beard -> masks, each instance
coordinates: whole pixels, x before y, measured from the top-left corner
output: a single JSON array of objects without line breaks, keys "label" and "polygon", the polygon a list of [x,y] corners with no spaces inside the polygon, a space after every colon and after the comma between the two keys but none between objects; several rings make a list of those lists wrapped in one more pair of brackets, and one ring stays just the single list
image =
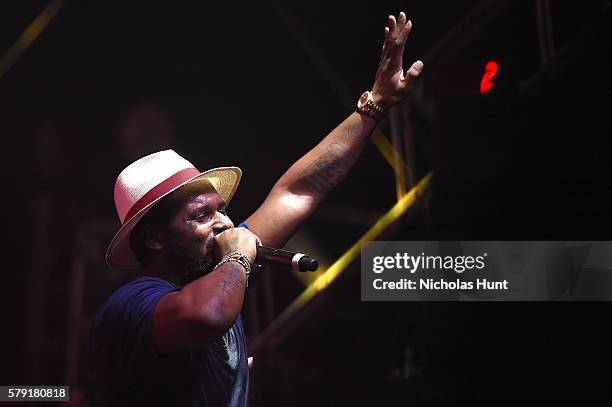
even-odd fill
[{"label": "beard", "polygon": [[211,272],[214,268],[216,264],[214,257],[214,239],[210,238],[206,241],[206,255],[203,255],[194,250],[194,249],[175,239],[169,239],[168,244],[169,253],[175,268],[174,274],[185,284],[186,284]]}]

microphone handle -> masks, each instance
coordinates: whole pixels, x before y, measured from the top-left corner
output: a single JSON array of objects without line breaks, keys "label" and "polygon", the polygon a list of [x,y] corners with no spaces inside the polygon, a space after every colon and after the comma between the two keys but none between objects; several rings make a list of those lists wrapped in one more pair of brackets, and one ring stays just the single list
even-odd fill
[{"label": "microphone handle", "polygon": [[317,270],[318,266],[318,261],[311,257],[301,253],[297,253],[275,248],[273,248],[262,246],[257,246],[257,255],[255,261],[257,263],[277,265],[283,266],[290,269],[303,272]]}]

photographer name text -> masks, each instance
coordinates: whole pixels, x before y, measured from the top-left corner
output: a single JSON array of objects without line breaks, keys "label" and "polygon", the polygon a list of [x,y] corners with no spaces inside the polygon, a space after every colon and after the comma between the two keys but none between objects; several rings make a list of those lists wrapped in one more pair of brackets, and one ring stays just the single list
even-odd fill
[{"label": "photographer name text", "polygon": [[[485,278],[477,278],[473,281],[466,281],[458,277],[466,272],[476,272],[482,275],[486,270],[486,263],[487,253],[477,256],[432,256],[422,253],[416,256],[405,253],[397,253],[393,256],[377,256],[373,258],[372,273],[379,274],[393,272],[395,279],[389,280],[380,277],[373,280],[373,288],[377,290],[509,290],[508,280],[493,280]],[[439,272],[455,272],[455,278],[432,278],[428,276],[420,276],[425,273],[434,271]],[[408,273],[408,277],[396,279],[398,273]],[[417,277],[416,273],[422,274]]]}]

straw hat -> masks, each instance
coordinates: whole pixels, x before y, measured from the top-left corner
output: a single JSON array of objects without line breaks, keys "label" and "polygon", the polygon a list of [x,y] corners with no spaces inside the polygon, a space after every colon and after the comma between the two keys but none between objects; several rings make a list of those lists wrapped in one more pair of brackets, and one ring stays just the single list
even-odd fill
[{"label": "straw hat", "polygon": [[186,185],[196,185],[201,182],[203,190],[211,184],[224,201],[229,203],[235,192],[241,178],[241,170],[236,167],[220,167],[201,172],[189,162],[172,150],[165,150],[144,157],[131,164],[120,173],[115,184],[114,193],[115,206],[122,225],[111,241],[106,253],[106,261],[109,267],[116,269],[123,269],[136,268],[140,266],[130,246],[130,233],[141,218],[163,198],[172,192]]}]

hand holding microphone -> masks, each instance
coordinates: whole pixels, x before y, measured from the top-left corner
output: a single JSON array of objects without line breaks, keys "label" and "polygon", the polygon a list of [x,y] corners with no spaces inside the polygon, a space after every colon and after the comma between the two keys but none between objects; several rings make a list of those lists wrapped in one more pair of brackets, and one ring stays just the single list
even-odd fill
[{"label": "hand holding microphone", "polygon": [[[253,263],[259,265],[269,265],[281,268],[286,269],[304,272],[317,270],[319,262],[315,259],[302,253],[298,253],[269,247],[261,246],[261,242],[257,236],[245,228],[232,228],[224,231],[214,238],[217,244],[218,257],[222,258],[238,250],[246,254],[252,259],[254,258]],[[256,252],[252,249],[256,247]]]}]

